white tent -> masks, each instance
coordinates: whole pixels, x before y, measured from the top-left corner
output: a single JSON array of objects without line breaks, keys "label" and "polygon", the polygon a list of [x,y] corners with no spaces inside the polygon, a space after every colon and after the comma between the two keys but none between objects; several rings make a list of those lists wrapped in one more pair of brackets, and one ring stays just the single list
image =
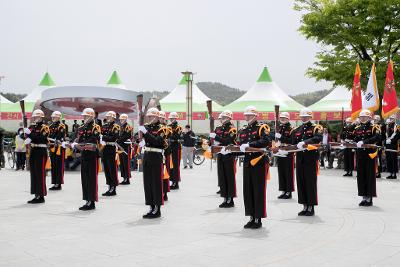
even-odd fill
[{"label": "white tent", "polygon": [[265,67],[256,83],[242,96],[233,102],[223,108],[228,109],[234,112],[243,112],[246,107],[251,105],[256,107],[259,112],[274,112],[275,105],[279,105],[281,111],[298,111],[304,107],[295,101],[284,92],[272,79],[268,71],[267,67]]},{"label": "white tent", "polygon": [[337,112],[342,111],[342,109],[345,111],[351,111],[351,101],[352,95],[351,91],[343,87],[338,87],[333,90],[327,95],[323,98],[309,107],[312,111],[316,111],[316,112],[320,111],[325,112]]},{"label": "white tent", "polygon": [[[34,107],[35,107],[36,102],[41,99],[41,95],[43,90],[47,88],[55,86],[55,84],[48,72],[46,72],[38,86],[29,94],[24,98],[23,99],[25,102],[25,108],[27,112],[32,112]],[[17,105],[19,106],[18,102]]]},{"label": "white tent", "polygon": [[1,95],[0,96],[0,103],[3,104],[12,104],[12,102],[8,100],[8,99]]}]

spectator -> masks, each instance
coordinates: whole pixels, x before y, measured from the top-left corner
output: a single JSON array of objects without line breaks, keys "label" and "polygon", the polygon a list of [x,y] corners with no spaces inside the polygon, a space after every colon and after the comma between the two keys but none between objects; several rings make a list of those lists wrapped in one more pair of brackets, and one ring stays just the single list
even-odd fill
[{"label": "spectator", "polygon": [[26,145],[25,145],[23,136],[24,134],[23,128],[22,127],[18,129],[15,139],[15,144],[16,164],[16,170],[23,170],[25,169],[26,159]]},{"label": "spectator", "polygon": [[69,127],[66,123],[65,119],[64,118],[61,122],[65,125],[65,129],[66,135],[67,137],[69,133]]},{"label": "spectator", "polygon": [[195,144],[196,137],[194,132],[191,130],[190,125],[186,125],[184,130],[183,131],[183,138],[182,157],[183,161],[184,169],[186,169],[189,161],[189,166],[192,170],[193,166],[193,155]]},{"label": "spectator", "polygon": [[325,156],[327,157],[328,163],[328,169],[332,169],[333,167],[333,160],[331,157],[330,141],[331,142],[332,142],[332,138],[331,135],[326,127],[324,127],[323,130],[322,146],[323,150],[321,153],[320,158],[321,167],[324,167],[325,169]]}]

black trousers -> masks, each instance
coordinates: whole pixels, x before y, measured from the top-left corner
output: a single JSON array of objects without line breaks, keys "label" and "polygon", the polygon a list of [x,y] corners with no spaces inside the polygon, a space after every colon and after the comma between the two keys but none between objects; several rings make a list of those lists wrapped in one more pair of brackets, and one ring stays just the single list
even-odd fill
[{"label": "black trousers", "polygon": [[90,201],[98,201],[98,163],[99,165],[98,159],[98,155],[96,151],[83,150],[81,156],[81,180],[82,186],[83,200]]},{"label": "black trousers", "polygon": [[51,167],[51,176],[52,184],[56,184],[61,185],[59,184],[64,184],[64,166],[65,154],[65,150],[64,148],[60,148],[60,155],[57,155],[55,151],[50,153]]},{"label": "black trousers", "polygon": [[294,155],[295,154],[291,153],[284,157],[277,157],[277,163],[279,182],[279,191],[287,192],[291,192],[295,191],[294,184]]},{"label": "black trousers", "polygon": [[383,168],[382,154],[382,150],[380,148],[378,151],[378,158],[377,156],[378,164],[378,172],[376,173],[381,173]]},{"label": "black trousers", "polygon": [[26,160],[26,152],[16,152],[16,169],[20,169],[25,168]]},{"label": "black trousers", "polygon": [[180,171],[181,153],[182,153],[180,144],[176,145],[177,144],[173,144],[172,146],[171,144],[171,152],[173,167],[170,171],[170,180],[175,183],[181,181]]},{"label": "black trousers", "polygon": [[237,196],[236,187],[236,158],[233,154],[224,155],[218,154],[217,159],[218,179],[220,187],[220,193],[221,197],[228,198],[232,198]]},{"label": "black trousers", "polygon": [[47,148],[33,147],[30,152],[29,163],[30,168],[31,186],[31,194],[42,196],[47,196],[46,179],[46,172],[45,167],[48,159]]},{"label": "black trousers", "polygon": [[306,151],[304,152],[296,152],[296,174],[297,180],[298,202],[299,204],[308,205],[318,205],[317,186],[318,151]]},{"label": "black trousers", "polygon": [[354,169],[354,154],[353,150],[349,148],[345,148],[343,151],[344,159],[344,170],[349,173],[353,171]]},{"label": "black trousers", "polygon": [[357,149],[356,157],[357,159],[357,175],[358,195],[361,196],[372,197],[376,197],[376,164],[377,158],[371,159],[369,154],[376,152],[372,149]]},{"label": "black trousers", "polygon": [[[399,172],[398,171],[398,154],[395,152],[385,152],[386,154],[386,160],[387,168],[387,172],[391,173],[391,174]],[[395,148],[389,148],[392,149],[397,149]]]},{"label": "black trousers", "polygon": [[103,151],[103,161],[104,171],[106,179],[106,184],[110,186],[118,186],[119,183],[118,178],[118,171],[116,159],[116,152],[110,152],[104,153]]},{"label": "black trousers", "polygon": [[245,159],[243,169],[243,191],[245,211],[245,216],[251,216],[255,218],[264,218],[267,216],[266,209],[266,185],[267,187],[266,178],[267,172],[269,171],[267,163],[267,160],[264,156],[255,166],[251,166],[250,159]]},{"label": "black trousers", "polygon": [[125,150],[127,154],[123,153],[119,153],[120,164],[120,168],[121,176],[122,177],[126,180],[129,180],[131,177],[131,147],[129,146],[123,148]]},{"label": "black trousers", "polygon": [[145,152],[143,156],[143,177],[144,181],[143,181],[145,197],[145,205],[157,205],[159,206],[164,204],[163,201],[163,161],[162,154],[157,152]]}]

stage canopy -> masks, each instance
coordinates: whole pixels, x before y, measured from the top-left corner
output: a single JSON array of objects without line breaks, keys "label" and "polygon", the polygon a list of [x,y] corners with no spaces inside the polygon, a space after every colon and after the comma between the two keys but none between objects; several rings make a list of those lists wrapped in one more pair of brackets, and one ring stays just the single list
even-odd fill
[{"label": "stage canopy", "polygon": [[243,112],[247,106],[255,106],[259,112],[260,119],[265,120],[273,120],[274,118],[275,105],[280,105],[280,111],[287,111],[291,113],[291,118],[295,116],[304,106],[298,103],[286,94],[272,79],[267,67],[265,67],[255,84],[242,96],[222,109],[227,109],[233,111],[235,120],[244,120]]}]

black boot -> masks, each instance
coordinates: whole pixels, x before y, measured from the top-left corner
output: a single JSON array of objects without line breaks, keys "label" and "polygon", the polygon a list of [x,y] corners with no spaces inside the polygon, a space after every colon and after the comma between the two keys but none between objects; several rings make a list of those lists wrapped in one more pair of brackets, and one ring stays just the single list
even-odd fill
[{"label": "black boot", "polygon": [[142,216],[142,217],[146,219],[147,217],[148,219],[150,215],[153,211],[155,207],[156,206],[152,205],[151,204],[149,212],[146,214]]},{"label": "black boot", "polygon": [[130,184],[130,180],[129,179],[125,179],[119,184],[122,185],[129,185]]},{"label": "black boot", "polygon": [[283,195],[282,199],[291,199],[292,197],[292,193],[290,192],[285,192]]},{"label": "black boot", "polygon": [[251,229],[257,229],[262,227],[262,225],[261,218],[256,218],[254,221],[253,225],[252,223]]},{"label": "black boot", "polygon": [[282,192],[281,195],[280,194],[277,198],[279,199],[283,199],[285,196],[285,192]]},{"label": "black boot", "polygon": [[151,219],[157,218],[161,217],[160,206],[158,206],[156,205],[152,212],[149,214],[148,218]]},{"label": "black boot", "polygon": [[164,193],[163,199],[165,200],[163,201],[168,201],[168,197],[167,193]]},{"label": "black boot", "polygon": [[314,207],[312,204],[310,207],[309,205],[305,214],[305,216],[314,216],[315,212],[314,211]]},{"label": "black boot", "polygon": [[252,226],[254,223],[254,218],[252,217],[250,217],[250,221],[244,225],[244,228],[247,229],[252,228]]},{"label": "black boot", "polygon": [[303,210],[297,214],[299,215],[297,216],[305,216],[308,208],[308,206],[303,204]]},{"label": "black boot", "polygon": [[36,196],[35,198],[27,202],[29,204],[35,204],[44,203],[45,201],[44,197],[42,196]]}]

